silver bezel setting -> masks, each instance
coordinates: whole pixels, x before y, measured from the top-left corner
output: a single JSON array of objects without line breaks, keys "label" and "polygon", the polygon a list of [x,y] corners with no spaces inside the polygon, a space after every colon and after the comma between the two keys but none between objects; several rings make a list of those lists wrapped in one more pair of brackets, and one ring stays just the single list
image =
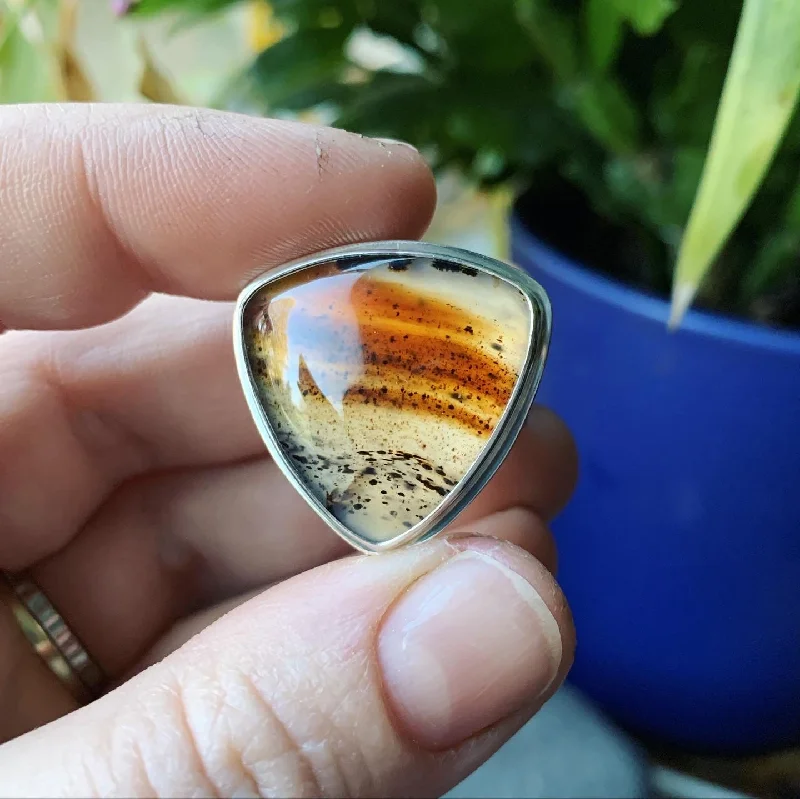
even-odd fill
[{"label": "silver bezel setting", "polygon": [[[551,305],[544,289],[525,272],[496,259],[455,247],[415,241],[380,241],[334,248],[292,261],[255,279],[242,290],[236,304],[233,323],[233,339],[237,370],[251,415],[272,458],[289,481],[312,508],[333,530],[357,550],[369,554],[377,554],[432,538],[454,521],[482,490],[504,460],[523,426],[537,392],[549,349],[552,323]],[[519,290],[527,300],[532,321],[524,364],[508,404],[478,459],[431,514],[408,530],[388,541],[376,543],[363,540],[335,518],[319,499],[306,490],[302,479],[289,459],[285,457],[262,406],[247,357],[244,322],[249,302],[265,287],[290,275],[339,258],[352,256],[434,258],[475,269],[503,280]]]}]

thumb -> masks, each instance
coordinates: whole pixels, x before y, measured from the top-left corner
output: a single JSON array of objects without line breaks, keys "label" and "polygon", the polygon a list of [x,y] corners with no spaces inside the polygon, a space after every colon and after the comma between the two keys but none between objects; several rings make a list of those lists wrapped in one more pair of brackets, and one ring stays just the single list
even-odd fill
[{"label": "thumb", "polygon": [[385,555],[345,558],[281,583],[224,616],[169,656],[93,704],[0,747],[1,796],[177,797],[182,796],[439,796],[461,781],[517,730],[557,688],[570,666],[574,637],[568,610],[549,572],[529,554],[511,544],[484,537],[458,535]]}]

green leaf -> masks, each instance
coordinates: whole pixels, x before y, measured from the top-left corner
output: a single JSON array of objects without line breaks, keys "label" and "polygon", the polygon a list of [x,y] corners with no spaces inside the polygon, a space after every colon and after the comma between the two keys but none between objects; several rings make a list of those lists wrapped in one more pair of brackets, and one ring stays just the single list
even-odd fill
[{"label": "green leaf", "polygon": [[672,251],[677,247],[684,222],[688,215],[699,180],[704,158],[704,149],[681,148],[669,158],[638,152],[634,155],[610,159],[605,166],[606,186],[629,217],[641,216],[649,227]]},{"label": "green leaf", "polygon": [[[458,145],[476,149],[480,153],[486,150],[499,154],[506,162],[522,161],[530,165],[537,164],[569,146],[573,128],[563,114],[552,108],[545,86],[528,85],[524,89],[502,80],[488,84],[484,79],[472,85],[467,85],[441,105],[447,132]],[[509,96],[512,92],[527,113],[514,113]],[[490,116],[484,112],[494,101],[502,111]]]},{"label": "green leaf", "polygon": [[747,305],[755,302],[757,297],[768,289],[791,269],[796,268],[800,243],[800,234],[796,231],[783,231],[767,240],[765,246],[761,248],[744,277],[741,288],[742,301]]},{"label": "green leaf", "polygon": [[430,17],[429,26],[444,44],[448,61],[458,68],[471,71],[512,72],[533,61],[536,54],[531,49],[529,37],[517,21],[512,0],[430,0],[418,9],[420,22]]},{"label": "green leaf", "polygon": [[800,183],[798,183],[787,204],[780,231],[769,239],[764,247],[759,250],[750,269],[744,278],[741,291],[744,302],[751,303],[761,293],[767,289],[790,268],[795,266],[800,252]]},{"label": "green leaf", "polygon": [[687,146],[678,149],[673,158],[673,166],[671,178],[668,184],[666,195],[666,200],[668,207],[665,213],[665,224],[673,225],[681,230],[689,216],[701,177],[706,154],[706,150],[698,147]]},{"label": "green leaf", "polygon": [[130,7],[127,13],[133,16],[150,16],[167,12],[179,11],[194,17],[218,12],[229,6],[242,2],[244,0],[137,0]]},{"label": "green leaf", "polygon": [[745,0],[744,7],[700,185],[680,248],[673,286],[671,326],[676,327],[693,299],[701,282],[757,191],[779,144],[794,110],[800,88],[800,5],[794,0]]},{"label": "green leaf", "polygon": [[576,34],[574,22],[569,16],[556,11],[550,0],[515,0],[517,17],[536,49],[538,54],[559,81],[571,81],[576,77],[578,70],[578,57],[576,45]]},{"label": "green leaf", "polygon": [[[459,75],[458,89],[443,94],[439,83],[425,76],[378,72],[367,85],[356,89],[335,122],[336,126],[367,135],[399,138],[409,142],[428,154],[437,168],[447,164],[456,164],[479,184],[493,182],[501,173],[511,170],[515,175],[553,157],[556,151],[569,149],[574,130],[562,113],[549,105],[546,87],[519,87],[499,78],[492,82],[485,76]],[[484,109],[494,102],[499,110],[488,116]],[[525,109],[526,113],[516,113],[517,103]],[[509,102],[512,95],[516,103]]]},{"label": "green leaf", "polygon": [[390,36],[405,46],[414,48],[422,54],[415,39],[415,31],[421,20],[418,10],[414,5],[396,2],[388,3],[374,3],[370,13],[365,15],[367,24],[376,34]]},{"label": "green leaf", "polygon": [[314,28],[299,30],[263,51],[256,59],[250,70],[250,77],[262,102],[269,108],[291,103],[294,97],[313,89],[323,83],[334,81],[342,74],[348,64],[343,49],[349,30],[340,28],[326,29]]},{"label": "green leaf", "polygon": [[[440,87],[426,76],[377,71],[368,84],[358,88],[341,110],[335,121],[336,126],[369,136],[397,138],[410,143],[420,148],[430,146],[433,142],[438,146],[448,146],[451,134],[447,131],[449,115],[440,95]],[[449,95],[443,99],[449,106],[453,101],[453,97]]]},{"label": "green leaf", "polygon": [[638,34],[645,36],[653,35],[660,29],[667,17],[673,13],[678,7],[678,0],[607,0],[610,2],[614,2],[620,14],[626,18]]},{"label": "green leaf", "polygon": [[707,147],[713,127],[716,109],[724,83],[730,51],[703,40],[690,42],[685,49],[676,53],[677,58],[670,54],[659,63],[659,74],[654,84],[651,118],[654,126],[665,139],[678,142],[680,146]]},{"label": "green leaf", "polygon": [[587,0],[584,9],[584,20],[585,34],[590,63],[594,70],[601,72],[605,72],[614,60],[623,37],[623,18],[613,0]]},{"label": "green leaf", "polygon": [[731,47],[735,37],[742,10],[742,0],[686,0],[663,24],[668,31],[673,44],[672,52],[680,58],[684,50],[693,43],[702,42],[724,47],[729,57]]},{"label": "green leaf", "polygon": [[592,80],[580,82],[570,89],[567,95],[569,104],[573,105],[580,119],[596,140],[615,153],[628,153],[637,147],[640,134],[641,122],[638,110],[619,84],[610,77],[599,77]]},{"label": "green leaf", "polygon": [[[59,101],[63,99],[60,94],[60,76],[58,72],[58,65],[53,52],[49,50],[44,39],[45,32],[41,29],[42,21],[37,17],[29,18],[31,35],[26,35],[21,19],[28,12],[24,7],[17,12],[10,9],[4,14],[0,31],[0,104]],[[38,32],[42,36],[39,42],[34,34]]]}]

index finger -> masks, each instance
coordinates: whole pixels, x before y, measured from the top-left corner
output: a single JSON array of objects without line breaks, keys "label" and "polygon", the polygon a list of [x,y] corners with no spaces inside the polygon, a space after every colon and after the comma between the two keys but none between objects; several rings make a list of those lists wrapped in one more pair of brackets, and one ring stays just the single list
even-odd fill
[{"label": "index finger", "polygon": [[98,324],[124,313],[152,291],[218,300],[230,299],[258,272],[307,252],[360,240],[418,236],[428,223],[436,197],[431,176],[421,157],[411,147],[372,140],[337,130],[226,113],[180,107],[92,104],[5,106],[0,113],[0,327],[70,328]]}]

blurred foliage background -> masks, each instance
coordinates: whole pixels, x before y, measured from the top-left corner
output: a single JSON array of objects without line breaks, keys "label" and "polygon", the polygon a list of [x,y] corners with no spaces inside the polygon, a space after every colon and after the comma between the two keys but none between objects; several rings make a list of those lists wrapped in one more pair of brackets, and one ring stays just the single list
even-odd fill
[{"label": "blurred foliage background", "polygon": [[170,19],[121,20],[114,5],[106,0],[0,0],[0,103],[64,101],[139,102],[148,101],[212,106],[226,80],[247,66],[253,55],[247,45],[248,16],[244,7],[185,28],[176,28]]},{"label": "blurred foliage background", "polygon": [[[454,169],[482,188],[503,187],[505,199],[523,194],[520,210],[535,231],[567,254],[646,291],[666,296],[670,291],[676,257],[702,174],[743,5],[739,0],[457,0],[274,0],[269,7],[270,32],[280,31],[238,80],[228,85],[218,103],[254,113],[279,114],[315,110],[329,123],[366,134],[404,139],[418,146],[439,170]],[[702,287],[699,305],[780,325],[800,326],[800,121],[795,116],[753,201]],[[238,4],[235,0],[140,0],[132,6],[134,16],[147,17],[178,10],[186,20],[205,19]],[[800,43],[800,16],[787,0],[757,4],[785,15],[788,44]],[[786,73],[786,96],[796,91],[792,76],[800,74],[800,46],[796,60],[777,65]],[[758,56],[762,64],[777,47],[765,47]],[[770,108],[760,109],[766,124]]]},{"label": "blurred foliage background", "polygon": [[[448,185],[462,176],[477,189],[481,211],[490,221],[497,248],[503,248],[503,217],[512,199],[533,231],[568,255],[647,292],[665,296],[670,292],[678,251],[703,170],[743,4],[740,0],[272,0],[81,0],[0,0],[5,6],[0,64],[0,98],[140,99],[197,104],[261,114],[309,117],[357,132],[407,140],[423,151]],[[800,326],[800,119],[795,115],[756,195],[701,287],[698,305],[775,325]],[[44,38],[57,44],[45,49],[8,23],[20,15],[39,18]],[[772,6],[791,6],[793,0],[773,0]]]}]

